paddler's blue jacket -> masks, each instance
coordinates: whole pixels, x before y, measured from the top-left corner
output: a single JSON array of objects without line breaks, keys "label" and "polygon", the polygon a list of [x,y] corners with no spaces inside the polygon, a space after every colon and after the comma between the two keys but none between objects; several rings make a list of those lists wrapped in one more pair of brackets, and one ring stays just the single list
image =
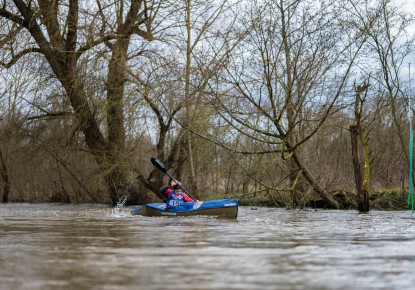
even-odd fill
[{"label": "paddler's blue jacket", "polygon": [[185,202],[193,202],[195,201],[186,194],[182,192],[178,196],[174,194],[174,191],[171,185],[167,185],[163,187],[160,190],[161,193],[166,196],[166,205],[167,207],[171,207],[179,205]]}]

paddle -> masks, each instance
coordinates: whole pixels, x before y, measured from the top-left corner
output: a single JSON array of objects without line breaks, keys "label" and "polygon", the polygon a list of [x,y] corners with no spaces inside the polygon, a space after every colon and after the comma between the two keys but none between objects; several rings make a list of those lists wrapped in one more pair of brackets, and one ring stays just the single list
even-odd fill
[{"label": "paddle", "polygon": [[[171,176],[168,172],[164,165],[160,160],[153,156],[152,156],[150,160],[152,164],[156,167],[161,171],[167,175],[173,180],[177,180]],[[192,196],[183,186],[181,183],[182,182],[177,182],[178,186],[190,197],[194,200],[196,201],[197,199]]]}]

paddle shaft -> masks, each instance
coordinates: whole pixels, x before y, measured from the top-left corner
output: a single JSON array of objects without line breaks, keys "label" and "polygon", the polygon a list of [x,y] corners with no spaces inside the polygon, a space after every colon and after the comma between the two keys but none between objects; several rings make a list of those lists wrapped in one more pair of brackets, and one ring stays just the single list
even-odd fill
[{"label": "paddle shaft", "polygon": [[[152,164],[168,176],[173,180],[178,181],[170,175],[162,162],[155,157],[153,156],[152,155],[151,160]],[[180,185],[179,185],[186,194],[195,201],[196,201],[196,198],[191,195],[182,185],[180,182]]]}]

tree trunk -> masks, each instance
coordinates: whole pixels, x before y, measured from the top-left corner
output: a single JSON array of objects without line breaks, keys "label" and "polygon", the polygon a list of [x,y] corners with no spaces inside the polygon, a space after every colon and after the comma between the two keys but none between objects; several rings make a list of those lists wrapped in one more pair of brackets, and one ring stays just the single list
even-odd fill
[{"label": "tree trunk", "polygon": [[0,162],[1,160],[0,169],[1,177],[4,183],[3,190],[3,203],[8,203],[9,199],[9,193],[10,185],[8,175],[8,167],[5,160],[1,146],[0,144]]},{"label": "tree trunk", "polygon": [[[124,88],[126,79],[125,74],[125,67],[127,63],[127,52],[129,41],[129,36],[124,36],[122,27],[122,24],[119,28],[118,34],[123,36],[114,43],[112,47],[112,55],[109,64],[106,87],[107,95],[106,109],[107,115],[108,140],[107,153],[109,159],[108,166],[110,166],[109,173],[105,179],[110,192],[110,198],[115,205],[126,189],[129,182],[126,180],[125,171],[122,160],[125,152],[125,139],[124,116]],[[134,200],[136,192],[131,190],[127,204]]]},{"label": "tree trunk", "polygon": [[359,212],[369,212],[369,198],[368,185],[369,181],[368,177],[369,171],[369,164],[366,164],[366,158],[368,162],[368,154],[366,154],[367,150],[365,150],[365,165],[363,177],[362,174],[360,163],[358,144],[359,135],[359,130],[358,125],[351,125],[350,128],[351,135],[352,157],[353,166],[355,178],[356,189],[358,208]]},{"label": "tree trunk", "polygon": [[358,132],[359,133],[363,148],[364,158],[363,178],[363,182],[362,189],[363,197],[362,204],[358,206],[358,210],[361,212],[369,212],[370,207],[369,200],[369,191],[370,173],[369,152],[367,141],[364,134],[364,133],[360,126]]},{"label": "tree trunk", "polygon": [[360,162],[358,146],[358,138],[357,125],[351,125],[350,128],[351,138],[352,160],[354,172],[355,180],[355,184],[357,197],[357,201],[359,206],[360,207],[364,199],[362,190],[363,186],[363,180],[362,178]]},{"label": "tree trunk", "polygon": [[[369,83],[366,83],[362,85],[355,86],[355,112],[354,112],[356,124],[350,126],[352,150],[353,164],[356,184],[356,188],[358,208],[359,212],[369,212],[369,183],[370,179],[369,172],[369,152],[366,138],[363,131],[362,124],[363,106],[365,102],[367,94],[367,90],[369,86]],[[361,170],[360,166],[358,142],[358,138],[360,138],[363,148],[364,163],[363,172]],[[361,95],[364,92],[366,92],[362,98]]]}]

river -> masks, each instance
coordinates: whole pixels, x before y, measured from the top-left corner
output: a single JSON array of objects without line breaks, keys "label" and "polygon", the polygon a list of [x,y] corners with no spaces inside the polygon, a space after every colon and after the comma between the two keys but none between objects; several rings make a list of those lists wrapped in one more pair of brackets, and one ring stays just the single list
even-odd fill
[{"label": "river", "polygon": [[359,214],[355,211],[323,210],[302,211],[260,207],[254,210],[249,207],[240,207],[238,219],[230,220],[207,217],[149,217],[131,216],[128,210],[114,214],[107,206],[97,205],[27,204],[0,204],[0,289],[7,289],[368,289],[415,289],[415,221],[410,211],[372,211],[367,214]]}]

